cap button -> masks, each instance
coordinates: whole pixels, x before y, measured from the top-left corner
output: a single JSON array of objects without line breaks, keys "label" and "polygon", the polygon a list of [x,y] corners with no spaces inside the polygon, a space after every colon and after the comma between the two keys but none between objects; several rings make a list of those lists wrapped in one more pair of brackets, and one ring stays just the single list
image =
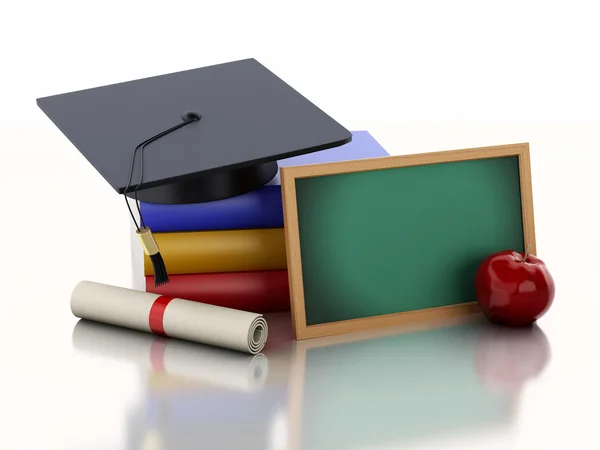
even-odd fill
[{"label": "cap button", "polygon": [[187,122],[190,121],[196,121],[200,120],[201,117],[200,114],[194,111],[187,111],[182,115],[182,119]]}]

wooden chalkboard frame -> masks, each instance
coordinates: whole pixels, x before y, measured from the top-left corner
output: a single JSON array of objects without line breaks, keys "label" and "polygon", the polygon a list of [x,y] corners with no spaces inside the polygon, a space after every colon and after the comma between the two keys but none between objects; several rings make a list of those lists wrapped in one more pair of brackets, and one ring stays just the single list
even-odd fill
[{"label": "wooden chalkboard frame", "polygon": [[300,340],[375,329],[397,325],[412,324],[433,319],[448,318],[469,314],[480,313],[480,309],[476,302],[471,302],[454,305],[438,307],[314,325],[307,325],[306,320],[301,252],[296,190],[296,179],[385,169],[494,158],[518,156],[523,230],[523,240],[530,253],[536,254],[536,250],[529,143],[515,144],[397,156],[390,156],[349,161],[316,164],[281,168],[281,181],[287,261],[293,329],[295,339]]}]

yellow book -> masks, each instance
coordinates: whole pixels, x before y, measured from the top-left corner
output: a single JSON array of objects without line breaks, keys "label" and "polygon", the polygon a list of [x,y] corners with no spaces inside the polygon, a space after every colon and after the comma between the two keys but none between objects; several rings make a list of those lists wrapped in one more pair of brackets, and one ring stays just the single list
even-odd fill
[{"label": "yellow book", "polygon": [[[232,272],[268,270],[283,270],[287,269],[284,228],[262,229],[161,233],[155,233],[154,235],[169,274],[186,274]],[[148,256],[144,255],[144,269],[146,277],[154,275],[151,261]]]}]

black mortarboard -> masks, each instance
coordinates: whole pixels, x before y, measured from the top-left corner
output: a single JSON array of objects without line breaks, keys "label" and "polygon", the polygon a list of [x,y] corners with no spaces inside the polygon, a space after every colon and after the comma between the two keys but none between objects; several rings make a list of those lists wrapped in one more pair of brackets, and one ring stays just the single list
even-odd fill
[{"label": "black mortarboard", "polygon": [[[190,203],[212,201],[234,196],[260,187],[272,179],[277,171],[277,160],[338,146],[351,141],[351,133],[253,58],[41,98],[36,103],[52,121],[118,193],[143,201],[158,203]],[[136,226],[146,252],[161,257],[154,240],[140,216],[140,224]],[[155,279],[169,281],[166,272],[160,277],[161,267],[155,267]]]}]

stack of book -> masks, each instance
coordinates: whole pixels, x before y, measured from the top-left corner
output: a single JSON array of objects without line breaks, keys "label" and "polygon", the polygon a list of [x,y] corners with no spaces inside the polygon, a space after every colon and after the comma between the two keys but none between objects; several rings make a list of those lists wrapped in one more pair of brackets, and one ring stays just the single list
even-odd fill
[{"label": "stack of book", "polygon": [[[261,188],[239,196],[213,202],[175,205],[140,202],[140,207],[145,223],[153,232],[169,273],[170,283],[155,288],[153,269],[150,259],[145,255],[144,266],[147,292],[177,297],[230,308],[259,313],[288,311],[290,307],[280,178],[278,173],[269,183]],[[351,142],[342,146],[278,161],[279,167],[294,166],[388,156],[388,152],[366,131],[355,131]]]}]

